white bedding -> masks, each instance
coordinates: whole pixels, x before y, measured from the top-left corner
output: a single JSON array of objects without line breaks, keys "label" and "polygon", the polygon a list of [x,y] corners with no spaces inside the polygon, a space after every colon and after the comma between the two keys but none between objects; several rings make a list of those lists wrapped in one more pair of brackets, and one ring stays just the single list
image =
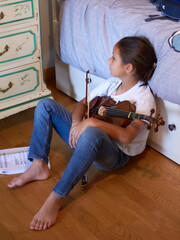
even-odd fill
[{"label": "white bedding", "polygon": [[110,76],[109,65],[107,60],[111,57],[114,44],[123,37],[128,36],[139,35],[148,37],[153,44],[158,58],[158,62],[156,70],[149,84],[156,95],[165,100],[175,103],[180,104],[180,22],[175,22],[161,15],[163,14],[157,11],[154,5],[153,5],[147,0],[65,0],[62,5],[60,15],[60,57],[62,61],[71,65],[83,71],[90,69],[93,74],[103,78],[107,78]]}]

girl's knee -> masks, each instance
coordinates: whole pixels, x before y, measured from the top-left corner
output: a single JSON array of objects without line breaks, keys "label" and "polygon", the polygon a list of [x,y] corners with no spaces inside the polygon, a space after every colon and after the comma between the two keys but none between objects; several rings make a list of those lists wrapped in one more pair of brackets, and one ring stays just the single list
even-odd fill
[{"label": "girl's knee", "polygon": [[86,141],[91,142],[92,142],[105,138],[107,136],[105,132],[102,130],[98,128],[94,127],[88,127],[88,128],[84,130],[85,131],[81,134],[80,139],[81,137],[81,141],[86,142]]},{"label": "girl's knee", "polygon": [[36,111],[41,111],[45,109],[48,109],[51,104],[52,104],[53,100],[48,98],[47,98],[40,100],[37,105],[36,107]]}]

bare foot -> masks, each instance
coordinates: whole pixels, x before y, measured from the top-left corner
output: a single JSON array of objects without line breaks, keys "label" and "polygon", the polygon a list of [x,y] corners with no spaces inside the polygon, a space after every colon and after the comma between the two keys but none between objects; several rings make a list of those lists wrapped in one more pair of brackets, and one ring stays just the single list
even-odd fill
[{"label": "bare foot", "polygon": [[43,180],[48,178],[50,174],[50,172],[47,164],[42,161],[34,159],[32,164],[23,174],[18,177],[14,178],[8,185],[9,188],[12,188],[17,186],[21,186],[29,182],[37,180]]},{"label": "bare foot", "polygon": [[60,196],[53,192],[52,192],[47,199],[39,211],[34,217],[30,224],[30,229],[33,230],[46,230],[46,229],[51,227],[55,222],[57,218],[59,210],[61,209],[64,198],[60,197]]}]

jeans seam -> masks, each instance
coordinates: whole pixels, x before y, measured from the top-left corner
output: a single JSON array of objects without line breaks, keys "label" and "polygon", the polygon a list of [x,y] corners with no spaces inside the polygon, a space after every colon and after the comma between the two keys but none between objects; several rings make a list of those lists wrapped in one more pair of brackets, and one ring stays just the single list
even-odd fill
[{"label": "jeans seam", "polygon": [[[43,154],[45,151],[44,150],[46,150],[46,148],[47,148],[45,144],[44,144],[43,148]],[[48,142],[48,133],[46,136],[46,142]],[[46,132],[49,132],[49,123],[48,126],[48,131]],[[51,138],[52,140],[52,136],[51,134]],[[49,151],[50,153],[50,148]],[[53,132],[53,129],[52,130]],[[48,161],[48,160],[47,159],[47,161]]]},{"label": "jeans seam", "polygon": [[[72,122],[72,113],[68,110],[65,115],[66,115],[66,116],[65,118],[63,113],[63,115],[61,114],[61,120],[63,120],[66,125],[67,123],[67,126],[71,128]],[[55,126],[52,119],[52,114],[50,114],[51,118],[52,127],[53,127],[56,132],[57,132],[60,137],[61,137],[56,128],[55,127]],[[54,115],[55,113],[56,117],[60,115],[55,111],[56,112],[53,112]],[[51,108],[50,110],[47,111],[52,113],[52,110]],[[66,143],[69,145],[69,144],[68,140]],[[61,103],[59,107],[62,108],[60,107],[62,107]],[[61,112],[62,114],[62,112],[64,113],[61,108]],[[67,116],[68,116],[69,119],[67,119]]]},{"label": "jeans seam", "polygon": [[[89,157],[91,153],[95,148],[95,144],[93,142],[91,149],[91,151],[86,162],[85,166],[79,170],[81,171],[79,172],[83,172],[83,170],[84,170],[87,163],[89,159]],[[96,142],[100,139],[103,139],[103,137],[99,137],[101,138],[97,138],[95,143],[98,143]],[[94,161],[90,164],[92,165],[95,160],[92,160]],[[76,174],[76,178],[77,180],[77,176]],[[73,184],[74,186],[74,181]]]},{"label": "jeans seam", "polygon": [[[62,115],[61,113],[61,115],[61,119],[69,126],[71,126],[72,118],[72,114],[67,108],[66,111],[67,109],[66,114],[63,113],[65,112],[63,111],[62,110],[61,108],[64,107],[60,104],[58,104],[58,105],[61,110],[61,112],[62,113],[64,114]],[[70,125],[69,123],[66,117],[65,119],[64,117],[65,114],[66,116],[68,116],[70,120]],[[58,115],[56,111],[54,112],[53,113],[54,114],[57,116],[59,116],[59,113]],[[52,113],[52,110],[51,108],[50,110],[47,111],[50,112]],[[51,121],[53,124],[52,118],[51,116]],[[49,115],[52,116],[52,115],[53,114]],[[70,116],[69,114],[70,112]]]}]

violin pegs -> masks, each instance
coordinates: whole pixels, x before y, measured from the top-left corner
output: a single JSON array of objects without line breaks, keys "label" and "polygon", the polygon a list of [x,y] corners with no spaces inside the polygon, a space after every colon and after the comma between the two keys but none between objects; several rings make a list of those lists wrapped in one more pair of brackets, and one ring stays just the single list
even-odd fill
[{"label": "violin pegs", "polygon": [[161,125],[165,126],[163,125],[165,125],[165,121],[164,120],[163,121],[161,117]]},{"label": "violin pegs", "polygon": [[150,116],[154,115],[152,114],[155,113],[155,109],[151,109],[151,111],[149,112],[151,112]]},{"label": "violin pegs", "polygon": [[158,126],[155,126],[157,127],[153,130],[156,132],[158,132]]},{"label": "violin pegs", "polygon": [[147,128],[149,131],[152,127],[150,123],[147,127]]}]

